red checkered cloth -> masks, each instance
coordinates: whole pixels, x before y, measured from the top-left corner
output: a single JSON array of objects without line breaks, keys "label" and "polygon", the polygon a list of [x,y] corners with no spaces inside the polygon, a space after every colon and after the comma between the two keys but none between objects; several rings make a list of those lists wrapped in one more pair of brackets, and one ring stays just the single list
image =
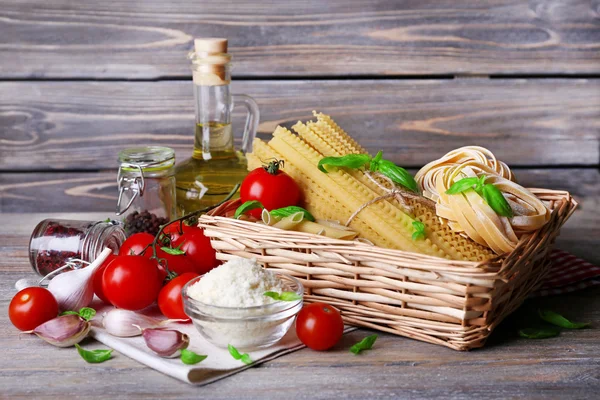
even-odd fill
[{"label": "red checkered cloth", "polygon": [[540,289],[532,293],[530,297],[537,297],[563,294],[583,289],[600,284],[600,267],[596,266],[581,259],[567,252],[560,250],[553,250],[551,256],[552,264],[551,269],[542,285]]}]

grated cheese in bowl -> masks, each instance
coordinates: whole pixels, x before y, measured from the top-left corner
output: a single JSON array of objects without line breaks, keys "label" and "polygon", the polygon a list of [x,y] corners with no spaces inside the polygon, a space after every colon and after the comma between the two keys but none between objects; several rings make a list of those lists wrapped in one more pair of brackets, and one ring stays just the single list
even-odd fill
[{"label": "grated cheese in bowl", "polygon": [[[274,271],[264,270],[254,259],[250,260],[238,257],[231,260],[200,277],[193,279],[185,285],[182,291],[185,312],[191,319],[198,331],[210,342],[220,347],[226,347],[230,344],[241,349],[263,348],[273,345],[285,335],[293,323],[296,315],[302,307],[303,286],[296,278]],[[298,299],[291,301],[276,300],[265,295],[265,292],[292,292],[298,295]]]}]

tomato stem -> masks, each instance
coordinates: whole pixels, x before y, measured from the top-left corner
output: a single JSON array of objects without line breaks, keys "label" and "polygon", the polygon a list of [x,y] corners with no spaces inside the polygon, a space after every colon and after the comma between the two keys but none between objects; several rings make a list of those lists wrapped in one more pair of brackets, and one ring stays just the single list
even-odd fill
[{"label": "tomato stem", "polygon": [[280,168],[284,167],[284,160],[276,160],[269,162],[269,164],[262,167],[271,175],[276,175],[279,171]]}]

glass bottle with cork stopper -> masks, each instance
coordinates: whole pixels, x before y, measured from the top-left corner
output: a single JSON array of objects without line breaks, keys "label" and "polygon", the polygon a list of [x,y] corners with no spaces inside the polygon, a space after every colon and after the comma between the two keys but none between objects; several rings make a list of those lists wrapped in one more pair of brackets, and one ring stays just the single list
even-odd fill
[{"label": "glass bottle with cork stopper", "polygon": [[[215,204],[224,199],[237,183],[241,182],[247,173],[247,162],[244,154],[249,152],[258,127],[259,111],[256,102],[247,95],[230,94],[231,74],[231,57],[227,52],[227,39],[205,38],[194,40],[194,50],[189,55],[192,65],[195,106],[195,139],[192,157],[177,165],[175,174],[177,207],[180,216]],[[238,104],[244,106],[248,112],[242,139],[241,149],[235,150],[231,116],[233,107]]]}]

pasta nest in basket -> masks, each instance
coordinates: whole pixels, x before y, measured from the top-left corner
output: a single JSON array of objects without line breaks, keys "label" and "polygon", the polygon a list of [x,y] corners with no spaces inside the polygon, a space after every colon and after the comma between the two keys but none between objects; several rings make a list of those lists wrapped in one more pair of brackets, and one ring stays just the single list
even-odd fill
[{"label": "pasta nest in basket", "polygon": [[[550,220],[550,210],[531,192],[515,182],[515,177],[506,164],[496,158],[492,152],[485,148],[474,146],[468,146],[453,150],[442,157],[426,165],[416,174],[415,179],[423,191],[424,196],[436,202],[436,215],[453,230],[469,237],[476,242],[489,247],[497,254],[512,252],[521,237],[539,229]],[[501,191],[513,211],[513,217],[504,217],[497,214],[484,200],[479,194],[472,190],[450,195],[445,192],[456,182],[464,178],[481,176],[486,175],[485,182],[493,184]]]}]

